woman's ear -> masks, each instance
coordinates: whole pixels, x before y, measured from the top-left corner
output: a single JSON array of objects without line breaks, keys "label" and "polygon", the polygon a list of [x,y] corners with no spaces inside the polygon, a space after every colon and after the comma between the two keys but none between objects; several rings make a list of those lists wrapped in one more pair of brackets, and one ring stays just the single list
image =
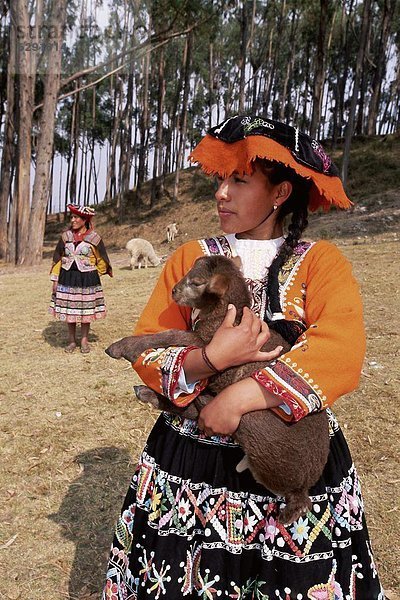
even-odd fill
[{"label": "woman's ear", "polygon": [[282,205],[290,196],[292,192],[293,187],[291,182],[289,181],[282,181],[277,187],[277,191],[275,203],[278,206]]}]

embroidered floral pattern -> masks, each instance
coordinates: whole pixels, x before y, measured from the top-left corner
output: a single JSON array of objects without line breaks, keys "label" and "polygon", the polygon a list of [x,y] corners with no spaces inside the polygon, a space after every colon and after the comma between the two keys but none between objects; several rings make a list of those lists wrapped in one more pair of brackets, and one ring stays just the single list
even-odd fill
[{"label": "embroidered floral pattern", "polygon": [[[164,471],[153,456],[145,451],[141,456],[128,493],[132,501],[126,503],[116,528],[116,536],[111,553],[103,600],[123,600],[198,597],[206,600],[224,598],[247,600],[262,599],[301,600],[358,600],[360,583],[367,576],[376,583],[371,600],[382,600],[375,568],[368,540],[354,544],[354,536],[362,536],[364,527],[361,491],[355,467],[350,464],[348,471],[335,485],[322,487],[319,495],[311,495],[311,510],[289,526],[282,525],[277,516],[285,500],[267,492],[260,494],[237,490],[232,491],[225,486],[183,478],[177,473]],[[210,443],[227,451],[236,451],[237,445],[229,438],[205,441],[194,421],[163,414],[160,420],[177,440],[198,441],[200,445]],[[274,561],[284,564],[286,569],[313,569],[312,573],[326,572],[326,566],[331,565],[325,580],[312,577],[312,585],[301,587],[302,577],[288,581],[290,587],[278,587],[264,573],[274,573]],[[223,554],[231,559],[255,564],[256,577],[241,577],[240,569],[229,571],[229,580],[220,570],[217,559],[215,564],[209,557]],[[349,579],[335,580],[335,560],[342,552],[347,555],[352,547],[353,563]],[[340,434],[335,417],[330,413],[332,444]],[[139,518],[141,534],[134,533]],[[171,556],[164,548],[171,547]],[[364,555],[360,561],[359,550]]]}]

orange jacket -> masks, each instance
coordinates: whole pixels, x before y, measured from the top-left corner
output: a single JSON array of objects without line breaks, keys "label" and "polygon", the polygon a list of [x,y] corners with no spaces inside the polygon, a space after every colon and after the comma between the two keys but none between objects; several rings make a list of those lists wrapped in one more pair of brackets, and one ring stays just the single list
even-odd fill
[{"label": "orange jacket", "polygon": [[[357,388],[365,350],[365,337],[362,312],[362,305],[358,285],[352,274],[351,265],[334,244],[325,241],[313,243],[301,242],[280,273],[280,289],[282,310],[286,319],[295,319],[305,324],[306,330],[289,352],[283,355],[268,368],[256,371],[253,376],[259,383],[282,399],[291,410],[291,416],[280,408],[273,409],[285,420],[298,420],[309,413],[321,410],[332,405],[337,398]],[[170,328],[191,329],[191,309],[174,304],[171,295],[171,289],[187,272],[199,256],[211,253],[221,253],[230,254],[230,247],[225,237],[189,242],[177,249],[167,262],[135,329],[135,334],[152,333]],[[168,397],[171,401],[180,406],[187,406],[206,386],[208,380],[202,380],[197,384],[193,393],[179,395],[177,399],[173,397],[182,365],[190,348],[174,347],[151,349],[143,353],[133,366],[146,385]]]}]

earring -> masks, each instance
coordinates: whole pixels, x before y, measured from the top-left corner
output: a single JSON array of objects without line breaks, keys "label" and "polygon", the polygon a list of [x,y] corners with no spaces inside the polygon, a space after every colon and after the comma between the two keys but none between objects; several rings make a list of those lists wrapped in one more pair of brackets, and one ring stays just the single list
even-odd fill
[{"label": "earring", "polygon": [[278,206],[279,205],[274,204],[273,207],[274,212],[276,209],[277,211]]}]

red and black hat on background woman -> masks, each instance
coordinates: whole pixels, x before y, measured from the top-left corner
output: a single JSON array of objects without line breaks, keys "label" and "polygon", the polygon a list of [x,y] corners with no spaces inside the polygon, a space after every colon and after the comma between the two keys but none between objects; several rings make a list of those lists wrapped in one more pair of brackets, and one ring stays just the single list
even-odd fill
[{"label": "red and black hat on background woman", "polygon": [[300,176],[312,181],[308,208],[313,211],[321,207],[327,211],[332,205],[341,208],[349,208],[352,204],[344,190],[337,168],[319,142],[302,132],[298,128],[264,117],[239,115],[227,119],[220,124],[210,129],[190,155],[188,160],[198,164],[206,174],[219,176],[224,178],[236,173],[240,175],[253,173],[253,162],[258,159],[279,162],[292,169]]},{"label": "red and black hat on background woman", "polygon": [[96,213],[94,209],[88,206],[79,205],[75,204],[68,204],[67,207],[70,212],[82,218],[83,220],[88,221],[93,217]]}]

